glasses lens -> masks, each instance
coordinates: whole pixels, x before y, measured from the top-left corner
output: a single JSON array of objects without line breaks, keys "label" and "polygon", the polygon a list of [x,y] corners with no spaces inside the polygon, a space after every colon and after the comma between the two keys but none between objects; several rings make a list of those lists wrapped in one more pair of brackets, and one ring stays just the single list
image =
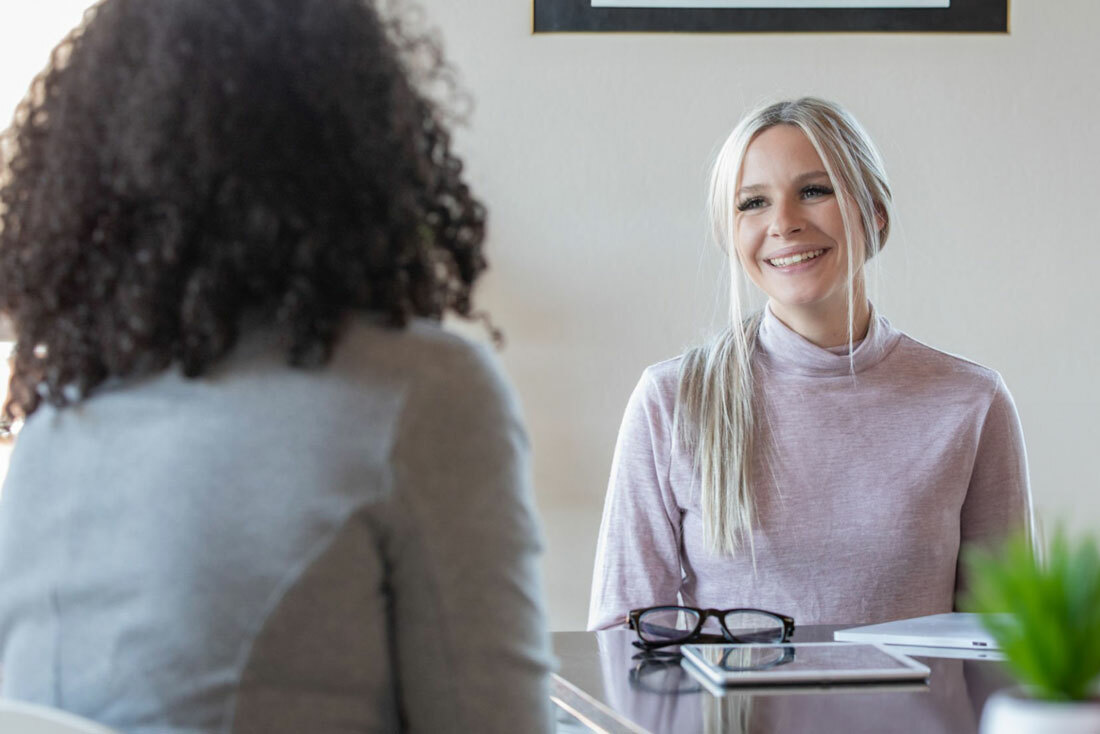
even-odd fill
[{"label": "glasses lens", "polygon": [[644,642],[666,642],[685,639],[690,636],[698,623],[699,615],[692,610],[680,607],[659,607],[647,611],[640,616],[638,622],[638,635]]},{"label": "glasses lens", "polygon": [[723,620],[728,630],[738,642],[751,643],[770,643],[783,641],[784,635],[784,628],[781,620],[770,615],[756,612],[735,612],[727,613]]}]

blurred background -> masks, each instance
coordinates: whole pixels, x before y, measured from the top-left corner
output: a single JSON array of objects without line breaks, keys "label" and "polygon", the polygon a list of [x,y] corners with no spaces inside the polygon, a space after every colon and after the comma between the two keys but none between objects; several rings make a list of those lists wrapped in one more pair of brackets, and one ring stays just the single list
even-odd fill
[{"label": "blurred background", "polygon": [[[1012,0],[1010,34],[531,34],[532,4],[508,0],[420,0],[418,8],[405,5],[406,22],[437,29],[466,97],[453,100],[468,122],[455,136],[475,189],[490,208],[490,271],[479,299],[508,337],[501,358],[521,396],[534,449],[536,488],[547,548],[544,566],[552,629],[580,629],[585,625],[592,561],[611,456],[624,404],[644,366],[676,355],[720,326],[726,310],[724,260],[707,240],[703,211],[706,171],[717,148],[744,111],[763,100],[812,94],[837,100],[853,111],[877,141],[892,177],[898,218],[880,262],[876,305],[895,325],[919,340],[1000,370],[1014,395],[1027,439],[1033,492],[1043,525],[1100,533],[1100,470],[1094,456],[1095,417],[1100,409],[1100,340],[1095,323],[1100,316],[1100,198],[1100,144],[1093,130],[1100,111],[1098,84],[1100,5],[1092,0]],[[53,45],[78,21],[86,1],[53,0],[49,3],[0,5],[0,106],[5,123]],[[484,339],[479,328],[460,330]]]}]

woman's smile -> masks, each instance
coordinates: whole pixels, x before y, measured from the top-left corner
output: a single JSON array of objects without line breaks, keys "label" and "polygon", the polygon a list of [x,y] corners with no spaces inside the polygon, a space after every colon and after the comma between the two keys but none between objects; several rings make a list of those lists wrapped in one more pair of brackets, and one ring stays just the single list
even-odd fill
[{"label": "woman's smile", "polygon": [[802,250],[791,253],[780,254],[764,259],[768,264],[782,272],[798,272],[807,269],[827,253],[828,248],[820,248],[818,249]]}]

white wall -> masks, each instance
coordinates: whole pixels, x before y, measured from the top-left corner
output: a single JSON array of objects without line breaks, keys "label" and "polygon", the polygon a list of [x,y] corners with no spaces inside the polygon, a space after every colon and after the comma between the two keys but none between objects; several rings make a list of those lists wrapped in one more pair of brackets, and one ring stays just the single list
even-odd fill
[{"label": "white wall", "polygon": [[1091,133],[1099,113],[1100,5],[1093,0],[1012,0],[1011,35],[829,34],[794,35],[580,34],[531,36],[531,3],[508,0],[421,0],[476,106],[458,141],[477,189],[490,206],[492,271],[480,295],[506,332],[510,341],[502,357],[523,398],[535,450],[537,488],[550,542],[546,562],[552,626],[558,630],[584,626],[594,540],[622,406],[645,365],[676,354],[700,337],[716,312],[721,316],[720,260],[705,244],[702,211],[705,172],[716,147],[746,107],[765,97],[813,94],[842,101],[866,124],[884,153],[894,186],[900,218],[883,256],[880,306],[896,325],[924,341],[999,369],[1014,394],[1027,436],[1035,500],[1048,527],[1060,519],[1076,530],[1100,531],[1100,478],[1092,429],[1100,406],[1098,317],[1100,144]]},{"label": "white wall", "polygon": [[7,127],[16,104],[23,98],[33,77],[45,67],[51,50],[80,20],[84,10],[92,4],[91,0],[52,0],[42,3],[27,3],[8,0],[0,3],[0,110],[0,128]]}]

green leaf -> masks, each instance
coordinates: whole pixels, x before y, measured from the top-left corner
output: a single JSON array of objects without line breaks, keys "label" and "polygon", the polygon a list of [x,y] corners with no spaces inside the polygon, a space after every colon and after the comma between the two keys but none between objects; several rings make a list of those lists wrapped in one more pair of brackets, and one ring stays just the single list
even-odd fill
[{"label": "green leaf", "polygon": [[1058,700],[1081,700],[1089,697],[1093,686],[1100,677],[1100,552],[1094,539],[1084,539],[1074,544],[1059,530],[1053,538],[1045,567],[1034,556],[1029,542],[1024,536],[1011,539],[995,552],[984,549],[964,548],[964,560],[970,580],[970,592],[962,601],[964,608],[984,614],[983,623],[1000,646],[1014,675],[1043,698]]}]

